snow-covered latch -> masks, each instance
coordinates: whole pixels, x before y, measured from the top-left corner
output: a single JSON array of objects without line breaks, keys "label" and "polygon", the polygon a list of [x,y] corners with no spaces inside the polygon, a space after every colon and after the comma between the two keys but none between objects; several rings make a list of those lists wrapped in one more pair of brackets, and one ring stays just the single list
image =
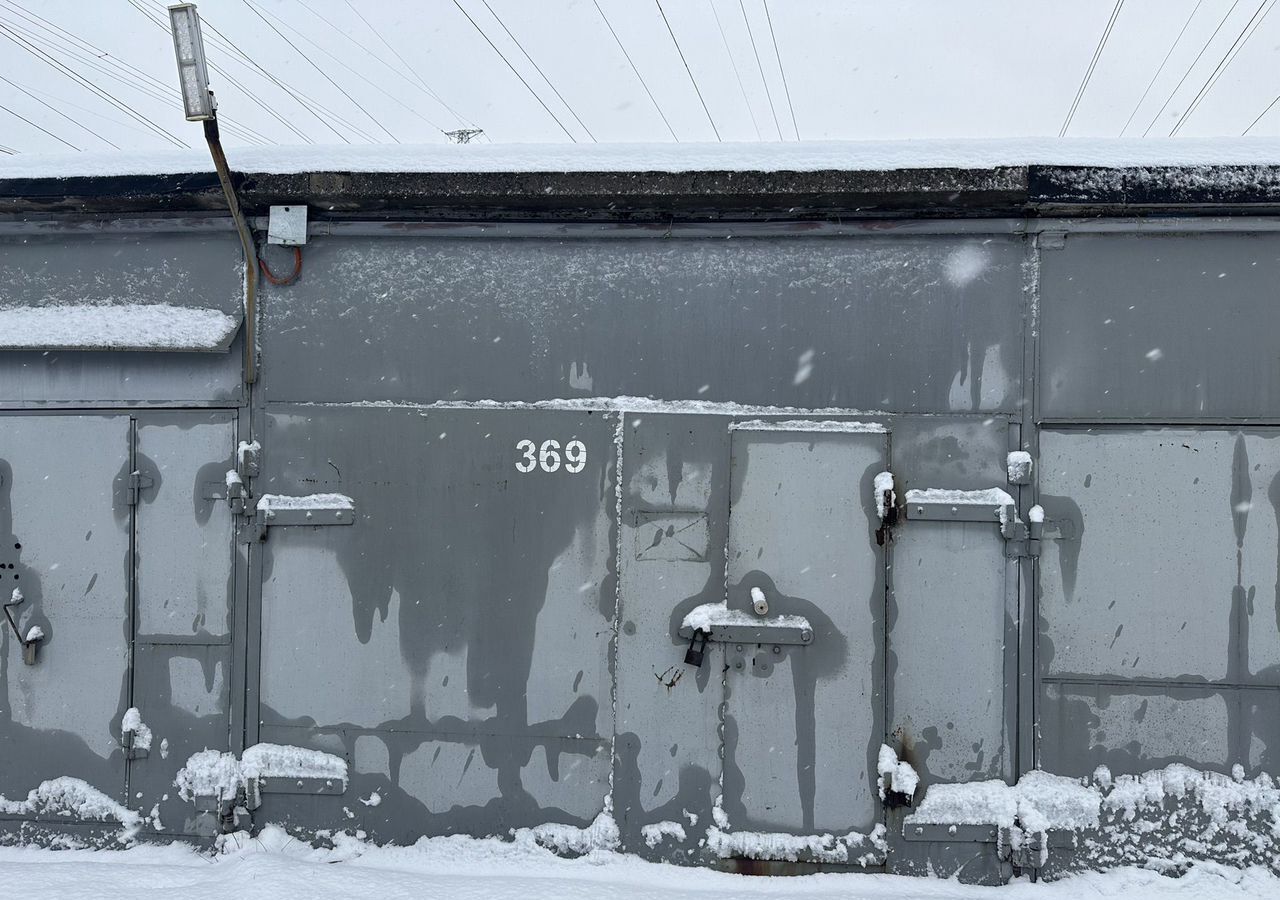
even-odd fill
[{"label": "snow-covered latch", "polygon": [[910,520],[998,523],[1002,534],[1009,540],[1021,540],[1026,538],[1026,526],[1018,516],[1015,501],[1007,492],[999,488],[976,490],[956,490],[931,488],[907,490],[905,507],[906,517]]},{"label": "snow-covered latch", "polygon": [[254,506],[254,525],[257,539],[264,539],[268,528],[274,526],[348,526],[354,524],[356,517],[354,500],[347,495],[335,493],[318,493],[307,495],[291,495],[264,494],[258,497]]},{"label": "snow-covered latch", "polygon": [[23,649],[23,661],[25,665],[36,665],[38,649],[45,636],[43,629],[38,625],[32,625],[24,638],[13,615],[12,609],[25,602],[25,598],[20,589],[15,588],[12,592],[10,601],[3,604],[4,614],[17,640]]}]

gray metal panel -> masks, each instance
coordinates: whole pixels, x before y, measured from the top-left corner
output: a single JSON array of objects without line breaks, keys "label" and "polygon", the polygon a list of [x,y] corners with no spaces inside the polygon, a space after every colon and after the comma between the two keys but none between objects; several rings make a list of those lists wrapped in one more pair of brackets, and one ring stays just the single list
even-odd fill
[{"label": "gray metal panel", "polygon": [[138,353],[99,351],[0,352],[0,404],[25,407],[86,406],[99,404],[156,405],[236,405],[242,400],[241,368],[243,335],[237,337],[228,353]]},{"label": "gray metal panel", "polygon": [[[919,770],[924,783],[1010,777],[1013,763],[1009,736],[1016,693],[1016,589],[1009,570],[1017,565],[1005,558],[1005,544],[994,516],[988,525],[898,520],[890,545],[888,652],[888,732],[893,748]],[[1009,422],[999,416],[983,420],[929,417],[896,419],[893,428],[893,473],[900,502],[908,489],[944,488],[970,491],[1002,486],[1015,495],[1018,488],[1005,485]]]},{"label": "gray metal panel", "polygon": [[896,750],[931,781],[955,782],[1003,777],[1008,773],[1006,700],[1015,687],[1006,683],[1005,627],[1007,614],[1005,547],[997,522],[987,523],[905,522],[894,531],[891,580],[894,615],[889,632],[893,686],[890,724]]},{"label": "gray metal panel", "polygon": [[155,304],[216,309],[234,317],[240,315],[243,293],[243,261],[235,233],[229,226],[225,234],[173,233],[91,235],[29,235],[0,239],[0,307],[127,303]]},{"label": "gray metal panel", "polygon": [[[701,817],[708,813],[720,784],[718,708],[723,698],[720,682],[723,655],[710,645],[703,667],[694,669],[683,662],[686,643],[675,636],[684,614],[699,604],[724,598],[724,555],[729,503],[729,436],[723,417],[646,414],[628,417],[623,432],[623,475],[621,547],[641,551],[622,554],[616,677],[617,729],[613,791],[615,811],[626,847],[634,852],[653,853],[640,836],[643,825],[676,820],[686,825],[687,849],[695,847],[706,829],[691,827],[683,811]],[[691,541],[702,554],[687,553],[688,544],[666,539],[654,547],[654,528],[660,523],[671,524],[674,536],[680,523],[694,526],[701,521],[708,530],[705,549],[700,541]],[[666,841],[660,848],[668,858],[681,859]],[[655,552],[675,543],[677,552]]]},{"label": "gray metal panel", "polygon": [[235,425],[229,413],[149,413],[138,419],[136,469],[154,483],[141,491],[137,512],[136,577],[137,614],[136,633],[140,636],[176,636],[208,642],[223,642],[229,634],[234,547],[232,518],[228,502],[212,496],[226,491],[225,472],[234,467]]},{"label": "gray metal panel", "polygon": [[1041,354],[1040,415],[1047,419],[1096,419],[1274,417],[1280,402],[1280,363],[1274,350],[1275,285],[1280,278],[1280,234],[1071,235],[1062,249],[1045,251],[1041,258]]},{"label": "gray metal panel", "polygon": [[13,588],[20,588],[27,600],[18,610],[23,631],[37,624],[45,634],[36,666],[23,666],[21,650],[5,623],[3,639],[5,684],[0,721],[0,755],[10,762],[0,767],[0,795],[19,799],[43,780],[65,775],[80,777],[110,796],[123,798],[126,765],[118,745],[120,715],[127,704],[130,521],[125,488],[130,459],[130,421],[126,416],[0,416],[0,560],[6,568],[0,575],[0,588],[7,602]]},{"label": "gray metal panel", "polygon": [[[1263,440],[1224,430],[1165,429],[1146,431],[1070,432],[1046,431],[1041,434],[1041,500],[1051,533],[1063,536],[1045,542],[1041,562],[1042,661],[1044,674],[1243,681],[1243,633],[1275,631],[1275,611],[1250,603],[1237,610],[1238,560],[1250,523],[1271,531],[1275,520],[1266,509],[1268,484],[1249,488],[1251,507],[1234,512],[1244,485],[1254,484],[1249,457],[1265,455],[1273,468],[1280,446],[1274,437]],[[1275,541],[1249,544],[1247,587],[1276,584]]]},{"label": "gray metal panel", "polygon": [[[230,227],[226,234],[170,233],[17,236],[0,240],[0,306],[133,303],[216,309],[235,318],[241,315],[243,288],[241,250]],[[123,402],[142,404],[173,402],[237,402],[240,397],[241,338],[237,337],[229,352],[207,353],[84,351],[0,351],[0,403],[23,404]]]},{"label": "gray metal panel", "polygon": [[875,544],[876,517],[872,481],[888,464],[888,436],[883,433],[778,432],[736,431],[732,435],[732,496],[726,581],[730,609],[750,610],[752,587],[764,590],[771,615],[803,615],[813,624],[814,644],[805,647],[727,646],[724,787],[724,808],[734,829],[803,833],[869,831],[880,816],[874,776],[876,754],[883,737],[883,677],[884,591],[883,558]]},{"label": "gray metal panel", "polygon": [[307,247],[307,275],[294,287],[263,291],[265,387],[272,400],[535,400],[558,397],[636,395],[800,406],[943,411],[1016,410],[1020,394],[1021,236],[922,236],[807,239],[669,239],[630,240],[316,238]]},{"label": "gray metal panel", "polygon": [[[586,412],[346,409],[277,411],[268,417],[264,474],[255,487],[261,493],[343,492],[355,499],[359,520],[353,528],[269,528],[264,558],[261,712],[264,737],[274,728],[311,724],[345,744],[360,733],[376,734],[388,758],[384,803],[365,817],[385,839],[448,829],[495,834],[514,824],[590,820],[603,806],[612,722],[610,655],[615,599],[615,416]],[[518,471],[519,441],[583,440],[588,457],[581,472]],[[315,734],[304,733],[294,742],[314,744]]]},{"label": "gray metal panel", "polygon": [[1280,653],[1274,585],[1280,582],[1276,548],[1280,543],[1280,434],[1274,430],[1172,429],[1042,432],[1041,499],[1047,518],[1040,572],[1041,599],[1042,763],[1075,774],[1103,759],[1120,771],[1139,771],[1173,760],[1221,770],[1239,762],[1251,773],[1275,764],[1280,728]]}]

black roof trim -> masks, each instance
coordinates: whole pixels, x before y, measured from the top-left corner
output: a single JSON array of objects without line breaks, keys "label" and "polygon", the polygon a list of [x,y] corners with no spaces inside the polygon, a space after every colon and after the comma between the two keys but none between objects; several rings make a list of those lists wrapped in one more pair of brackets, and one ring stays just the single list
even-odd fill
[{"label": "black roof trim", "polygon": [[[805,171],[409,173],[320,172],[303,174],[235,173],[242,206],[251,214],[262,214],[270,204],[306,202],[319,215],[417,214],[448,219],[536,218],[585,220],[810,218],[933,216],[956,217],[1168,213],[1191,214],[1252,214],[1280,212],[1280,165],[1131,167],[1031,166],[980,169],[929,168],[882,171]],[[0,213],[54,212],[111,213],[217,210],[226,208],[214,173],[26,179],[0,179]]]}]

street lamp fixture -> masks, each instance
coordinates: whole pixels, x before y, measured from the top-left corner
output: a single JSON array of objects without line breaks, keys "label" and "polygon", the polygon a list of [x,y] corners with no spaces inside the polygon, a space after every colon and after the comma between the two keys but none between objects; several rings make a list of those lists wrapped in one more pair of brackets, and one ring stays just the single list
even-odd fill
[{"label": "street lamp fixture", "polygon": [[216,103],[208,85],[208,77],[199,18],[195,4],[185,3],[168,7],[186,119],[190,121],[214,120],[216,113]]},{"label": "street lamp fixture", "polygon": [[245,382],[252,385],[256,380],[257,362],[256,293],[258,273],[258,259],[252,236],[236,195],[228,163],[220,141],[216,112],[216,101],[208,85],[208,75],[197,7],[192,3],[180,3],[168,8],[186,120],[202,122],[204,133],[224,195],[241,241],[245,263]]}]

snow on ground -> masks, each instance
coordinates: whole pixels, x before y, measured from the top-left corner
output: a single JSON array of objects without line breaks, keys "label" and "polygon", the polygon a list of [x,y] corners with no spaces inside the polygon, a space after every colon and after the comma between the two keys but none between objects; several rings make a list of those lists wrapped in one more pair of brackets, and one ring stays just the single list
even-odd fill
[{"label": "snow on ground", "polygon": [[237,900],[275,900],[303,896],[310,900],[348,900],[357,897],[469,900],[599,900],[617,898],[640,900],[838,900],[1079,900],[1083,898],[1234,900],[1280,897],[1280,879],[1258,870],[1243,871],[1211,865],[1199,866],[1177,880],[1144,869],[1123,869],[1050,883],[1017,882],[1005,887],[974,887],[950,881],[878,875],[836,874],[787,878],[750,877],[643,862],[635,858],[606,852],[574,860],[560,859],[528,842],[506,843],[459,838],[434,838],[406,848],[371,848],[352,839],[339,840],[335,850],[315,850],[269,827],[256,839],[239,838],[222,857],[210,858],[181,845],[140,847],[116,851],[0,849],[0,883],[26,886],[38,896],[55,900],[104,900],[145,897],[188,898],[233,897]]},{"label": "snow on ground", "polygon": [[[333,146],[232,148],[227,152],[233,170],[273,174],[319,171],[387,172],[750,171],[890,170],[908,168],[984,168],[1033,164],[1099,166],[1220,165],[1280,165],[1280,138],[1075,139],[1033,138],[983,139],[647,144],[510,144]],[[208,153],[202,149],[177,151],[52,153],[0,155],[0,179],[204,172],[213,170]]]}]

